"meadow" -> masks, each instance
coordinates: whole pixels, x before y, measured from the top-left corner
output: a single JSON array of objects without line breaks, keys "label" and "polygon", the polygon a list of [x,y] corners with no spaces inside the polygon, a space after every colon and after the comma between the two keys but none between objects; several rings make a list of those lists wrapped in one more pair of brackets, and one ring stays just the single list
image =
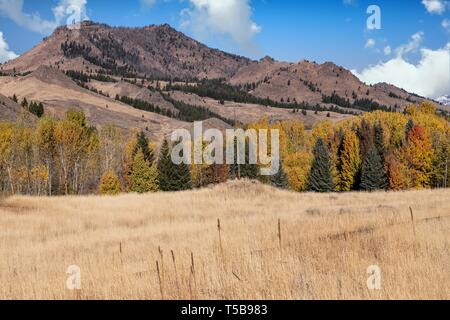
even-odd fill
[{"label": "meadow", "polygon": [[[0,199],[0,299],[450,299],[450,190],[362,193],[323,194],[287,192],[249,181],[231,182],[213,187],[177,193],[129,194],[114,196],[32,197],[16,196]],[[68,290],[66,286],[68,266],[79,265],[81,272],[81,290]],[[369,267],[375,265],[381,269],[381,289],[371,291],[367,285]]]}]

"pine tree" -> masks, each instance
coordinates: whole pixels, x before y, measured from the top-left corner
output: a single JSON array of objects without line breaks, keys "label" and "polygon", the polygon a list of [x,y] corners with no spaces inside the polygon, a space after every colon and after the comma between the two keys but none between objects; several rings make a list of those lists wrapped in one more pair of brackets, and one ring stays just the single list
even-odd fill
[{"label": "pine tree", "polygon": [[138,151],[133,160],[132,169],[130,179],[130,191],[140,193],[153,192],[157,192],[159,189],[158,175],[155,167],[150,165],[145,159],[142,151]]},{"label": "pine tree", "polygon": [[143,131],[141,131],[141,132],[137,134],[137,143],[135,153],[137,153],[139,148],[143,153],[144,157],[144,158],[149,164],[153,164],[154,160],[154,155],[152,151],[149,146],[149,142],[147,137]]},{"label": "pine tree", "polygon": [[164,140],[163,144],[161,148],[160,155],[158,162],[157,168],[158,172],[158,179],[160,183],[160,189],[163,191],[176,191],[187,190],[192,188],[192,181],[190,171],[188,166],[183,163],[179,165],[174,164],[171,158],[168,140]]},{"label": "pine tree", "polygon": [[282,161],[280,161],[280,166],[279,170],[275,175],[271,176],[271,185],[277,188],[284,189],[286,190],[290,188],[289,180],[287,175],[283,167]]},{"label": "pine tree", "polygon": [[35,115],[39,118],[40,118],[43,116],[44,112],[44,108],[42,103],[31,102],[30,106],[29,107],[29,112]]},{"label": "pine tree", "polygon": [[230,173],[229,175],[231,179],[239,179],[244,178],[253,179],[257,179],[259,174],[259,169],[257,164],[250,164],[250,143],[248,139],[246,139],[245,148],[245,164],[238,164],[238,159],[237,155],[238,155],[237,139],[235,138],[234,146],[235,154],[234,159],[234,163],[230,165]]},{"label": "pine tree", "polygon": [[415,124],[413,120],[411,118],[407,123],[405,130],[405,135],[406,139],[408,139],[409,134],[412,129],[414,128]]},{"label": "pine tree", "polygon": [[314,154],[314,158],[311,170],[309,177],[308,188],[310,191],[319,192],[333,192],[335,187],[333,182],[332,165],[329,148],[321,138],[319,138],[316,143],[313,153]]},{"label": "pine tree", "polygon": [[383,162],[379,153],[375,145],[370,151],[365,160],[363,164],[362,170],[361,181],[361,189],[368,191],[373,191],[386,189],[387,185],[387,178],[385,174]]},{"label": "pine tree", "polygon": [[122,190],[121,182],[120,181],[116,174],[113,170],[108,170],[101,178],[99,188],[99,193],[102,195],[115,195],[119,194]]},{"label": "pine tree", "polygon": [[26,98],[23,98],[22,103],[21,101],[21,106],[26,109],[28,109],[28,102]]}]

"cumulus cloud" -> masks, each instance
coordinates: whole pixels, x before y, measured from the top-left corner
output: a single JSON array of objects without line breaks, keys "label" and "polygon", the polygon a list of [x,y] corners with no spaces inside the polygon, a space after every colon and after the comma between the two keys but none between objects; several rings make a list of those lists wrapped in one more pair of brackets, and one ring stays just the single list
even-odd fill
[{"label": "cumulus cloud", "polygon": [[437,50],[432,50],[423,48],[420,50],[421,58],[417,64],[413,64],[404,59],[400,54],[397,57],[386,62],[381,62],[376,65],[368,67],[360,73],[353,71],[356,76],[364,82],[371,84],[375,84],[381,82],[386,82],[394,85],[414,93],[431,98],[435,98],[450,93],[450,41],[445,47]]},{"label": "cumulus cloud", "polygon": [[0,63],[6,62],[6,61],[14,59],[18,57],[19,56],[12,51],[10,51],[8,44],[4,38],[4,36],[2,32],[0,30]]},{"label": "cumulus cloud", "polygon": [[45,20],[37,13],[27,13],[23,11],[24,0],[0,0],[0,13],[13,21],[20,26],[32,31],[47,35],[51,33],[56,27],[62,24],[69,24],[89,19],[86,12],[87,0],[60,0],[52,10],[54,16],[54,20]]},{"label": "cumulus cloud", "polygon": [[261,27],[252,20],[252,10],[249,0],[189,0],[191,5],[190,8],[184,9],[181,14],[182,18],[182,27],[190,30],[198,36],[205,38],[213,34],[220,34],[230,36],[232,40],[239,44],[245,50],[254,50],[253,37],[261,31]]},{"label": "cumulus cloud", "polygon": [[443,0],[422,0],[422,3],[425,7],[428,12],[432,14],[443,14],[446,10],[447,5],[447,1]]},{"label": "cumulus cloud", "polygon": [[392,50],[390,46],[386,46],[383,51],[385,54],[386,55],[390,55],[392,52]]}]

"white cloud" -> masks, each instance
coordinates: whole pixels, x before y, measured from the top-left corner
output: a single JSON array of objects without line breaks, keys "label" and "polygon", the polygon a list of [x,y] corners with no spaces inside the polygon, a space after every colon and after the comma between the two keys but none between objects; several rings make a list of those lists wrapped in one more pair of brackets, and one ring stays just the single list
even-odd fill
[{"label": "white cloud", "polygon": [[39,13],[27,13],[23,11],[24,0],[0,0],[0,13],[13,21],[20,26],[32,31],[44,34],[49,34],[58,26],[62,24],[69,24],[75,21],[79,22],[80,21],[89,19],[86,12],[87,0],[60,0],[56,6],[52,10],[54,16],[54,20],[46,20],[40,17]]},{"label": "white cloud", "polygon": [[390,55],[392,52],[392,50],[390,46],[386,46],[383,51],[385,55]]},{"label": "white cloud", "polygon": [[432,14],[443,14],[446,10],[447,2],[444,0],[422,0],[422,3],[425,7],[428,12]]},{"label": "white cloud", "polygon": [[252,20],[252,10],[249,0],[189,0],[191,7],[183,10],[181,13],[182,17],[182,27],[190,30],[198,36],[204,38],[208,37],[212,34],[220,34],[229,36],[245,50],[254,50],[253,37],[261,31],[261,27]]},{"label": "white cloud", "polygon": [[401,57],[406,54],[412,52],[414,52],[418,50],[423,40],[424,34],[423,32],[417,32],[411,36],[410,42],[406,44],[399,47],[396,51],[398,56]]},{"label": "white cloud", "polygon": [[450,21],[449,19],[445,19],[441,22],[443,23],[441,24],[443,28],[449,32],[450,32]]},{"label": "white cloud", "polygon": [[10,51],[8,44],[4,38],[3,34],[0,30],[0,63],[6,62],[6,61],[14,59],[18,57],[19,56],[12,51]]},{"label": "white cloud", "polygon": [[376,42],[374,39],[368,39],[365,45],[365,48],[373,48],[375,46]]},{"label": "white cloud", "polygon": [[363,81],[369,84],[375,84],[381,82],[386,82],[394,85],[414,93],[431,98],[435,98],[446,94],[450,94],[450,41],[445,47],[437,50],[421,49],[421,59],[417,64],[413,64],[407,61],[401,56],[399,56],[386,62],[381,62],[374,66],[370,66],[361,72],[353,71],[356,76]]}]

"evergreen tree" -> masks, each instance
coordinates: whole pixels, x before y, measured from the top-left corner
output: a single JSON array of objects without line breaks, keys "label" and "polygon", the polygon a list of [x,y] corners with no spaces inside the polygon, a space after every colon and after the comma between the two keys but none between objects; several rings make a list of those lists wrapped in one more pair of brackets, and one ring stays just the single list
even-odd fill
[{"label": "evergreen tree", "polygon": [[164,140],[163,144],[161,148],[160,155],[157,168],[158,170],[158,179],[160,183],[160,189],[163,191],[178,191],[187,190],[192,188],[192,181],[190,171],[188,166],[183,163],[179,165],[174,164],[171,158],[168,140]]},{"label": "evergreen tree", "polygon": [[141,131],[141,132],[137,134],[137,143],[135,153],[137,153],[139,149],[141,150],[144,156],[145,161],[147,161],[150,165],[153,164],[154,160],[154,155],[152,151],[149,146],[149,142],[147,137],[143,131]]},{"label": "evergreen tree", "polygon": [[274,187],[282,189],[286,189],[286,190],[290,188],[289,180],[287,175],[283,167],[282,161],[280,161],[280,166],[279,170],[276,174],[271,177],[271,183]]},{"label": "evergreen tree", "polygon": [[26,98],[23,98],[22,103],[21,101],[21,106],[26,109],[28,109],[28,102]]},{"label": "evergreen tree", "polygon": [[257,179],[259,174],[259,169],[257,164],[250,164],[250,143],[248,139],[246,139],[245,148],[245,164],[239,164],[237,154],[238,156],[238,145],[237,140],[235,137],[234,146],[235,151],[233,164],[230,165],[230,173],[229,175],[231,179],[239,179],[244,178],[253,179]]},{"label": "evergreen tree", "polygon": [[323,140],[319,138],[316,143],[313,153],[314,154],[314,158],[312,166],[309,177],[308,188],[310,191],[319,192],[330,192],[334,191],[335,186],[334,184],[332,170],[332,161],[330,156],[330,152],[328,147]]},{"label": "evergreen tree", "polygon": [[411,118],[407,123],[405,130],[405,135],[406,139],[408,138],[409,134],[414,127],[415,125],[414,121]]},{"label": "evergreen tree", "polygon": [[153,192],[157,192],[159,189],[158,175],[155,167],[150,165],[145,159],[142,151],[138,151],[136,155],[133,160],[132,170],[130,178],[130,191],[140,193]]},{"label": "evergreen tree", "polygon": [[31,102],[30,106],[29,107],[29,112],[35,115],[39,118],[40,118],[43,116],[44,112],[44,108],[42,103]]},{"label": "evergreen tree", "polygon": [[361,189],[368,191],[373,191],[386,189],[388,184],[386,175],[384,169],[383,161],[375,145],[370,151],[365,160],[363,164],[362,170],[361,183]]}]

